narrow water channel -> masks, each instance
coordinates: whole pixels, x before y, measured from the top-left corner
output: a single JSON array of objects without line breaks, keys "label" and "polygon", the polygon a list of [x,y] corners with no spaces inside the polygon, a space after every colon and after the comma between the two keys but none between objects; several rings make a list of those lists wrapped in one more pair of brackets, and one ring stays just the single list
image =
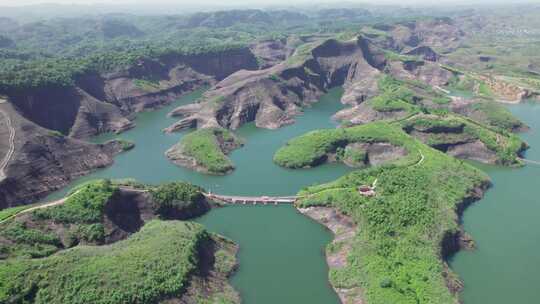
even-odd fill
[{"label": "narrow water channel", "polygon": [[[164,152],[178,141],[184,133],[165,134],[160,131],[176,120],[165,115],[176,106],[191,103],[202,95],[202,90],[187,95],[171,105],[152,112],[140,113],[136,121],[137,127],[124,133],[120,137],[134,142],[136,146],[133,150],[116,157],[113,165],[78,180],[68,187],[49,196],[46,200],[52,200],[63,196],[71,188],[80,183],[97,178],[133,178],[142,182],[155,184],[163,182],[181,180],[193,183],[219,194],[256,195],[294,195],[301,188],[309,185],[334,180],[351,170],[340,164],[329,164],[307,170],[292,170],[281,168],[272,162],[273,153],[288,140],[311,130],[325,128],[333,128],[337,125],[329,118],[343,107],[339,102],[343,89],[333,89],[298,117],[295,124],[275,130],[260,129],[251,124],[242,127],[236,132],[246,140],[246,145],[230,154],[237,170],[226,176],[210,176],[175,166],[165,158]],[[240,269],[232,279],[232,284],[240,292],[244,304],[284,303],[337,304],[339,300],[327,281],[328,271],[324,256],[324,247],[332,240],[332,234],[319,224],[298,213],[292,206],[234,206],[214,210],[198,220],[212,231],[225,235],[240,245],[239,259]],[[96,142],[101,142],[118,136],[107,134],[92,139]]]},{"label": "narrow water channel", "polygon": [[[481,201],[468,208],[463,216],[463,224],[466,231],[471,234],[477,245],[477,250],[460,252],[451,260],[451,265],[466,284],[462,296],[464,304],[523,304],[540,303],[540,274],[540,166],[527,164],[524,168],[513,169],[488,166],[481,166],[491,177],[494,185]],[[540,161],[540,103],[524,103],[510,106],[510,111],[532,128],[521,136],[532,147],[525,153],[528,159]]]}]

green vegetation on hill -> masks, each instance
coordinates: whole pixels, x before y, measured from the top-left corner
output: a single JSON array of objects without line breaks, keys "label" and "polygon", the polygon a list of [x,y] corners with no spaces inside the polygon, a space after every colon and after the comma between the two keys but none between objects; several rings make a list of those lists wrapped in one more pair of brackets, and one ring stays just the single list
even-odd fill
[{"label": "green vegetation on hill", "polygon": [[[105,229],[102,222],[105,205],[118,190],[108,180],[99,180],[83,185],[71,194],[63,204],[34,210],[27,215],[30,219],[29,221],[19,221],[15,218],[9,219],[0,225],[0,258],[17,257],[43,257],[48,256],[66,246],[70,247],[82,240],[91,243],[98,243],[102,241],[105,235]],[[60,236],[50,230],[48,223],[52,223],[65,227],[67,234],[63,244],[60,240]],[[10,212],[12,216],[23,210],[15,209],[19,212]]]},{"label": "green vegetation on hill", "polygon": [[489,98],[494,96],[492,95],[494,95],[492,91],[487,84],[486,84],[482,82],[478,84],[478,93],[480,96]]},{"label": "green vegetation on hill", "polygon": [[116,140],[121,146],[122,151],[127,151],[133,149],[135,147],[135,143],[132,142],[127,140],[121,139],[116,139]]},{"label": "green vegetation on hill", "polygon": [[406,55],[400,54],[393,51],[385,51],[384,54],[386,59],[390,61],[412,62],[423,62],[423,61],[420,56]]},{"label": "green vegetation on hill", "polygon": [[34,205],[23,205],[21,206],[13,207],[0,210],[0,222],[4,221],[19,213],[24,210],[32,207]]},{"label": "green vegetation on hill", "polygon": [[526,128],[525,124],[518,119],[506,108],[500,104],[495,102],[486,101],[484,102],[478,102],[471,104],[470,108],[473,111],[472,116],[476,119],[491,126],[499,128],[503,130],[510,131],[520,130]]},{"label": "green vegetation on hill", "polygon": [[475,84],[475,80],[469,76],[467,76],[463,75],[461,71],[459,73],[451,68],[449,67],[444,67],[454,73],[454,75],[450,80],[448,87],[452,90],[462,91],[467,92],[472,92],[474,88]]},{"label": "green vegetation on hill", "polygon": [[[85,183],[72,190],[63,204],[48,206],[9,218],[0,224],[0,303],[10,304],[39,303],[157,303],[164,300],[179,299],[185,294],[201,303],[238,303],[238,295],[226,281],[236,264],[235,254],[237,247],[233,242],[207,232],[200,224],[176,221],[178,219],[188,219],[208,211],[209,206],[202,193],[203,189],[188,183],[176,182],[152,186],[129,180],[97,180]],[[123,228],[133,214],[141,217],[140,231]],[[175,221],[151,220],[157,216]],[[105,232],[107,245],[102,245]]]},{"label": "green vegetation on hill", "polygon": [[[80,75],[89,72],[107,72],[134,66],[141,60],[167,61],[176,56],[207,54],[246,47],[253,43],[270,39],[283,39],[291,36],[308,37],[315,35],[332,35],[344,32],[357,32],[359,20],[368,20],[372,18],[368,13],[359,18],[348,16],[328,20],[326,14],[309,18],[302,13],[286,11],[232,10],[222,12],[160,16],[147,16],[121,15],[54,18],[18,23],[6,18],[5,22],[12,25],[0,27],[0,92],[7,93],[19,92],[30,89],[71,86]],[[139,81],[135,84],[145,90],[155,89],[155,83]]]},{"label": "green vegetation on hill", "polygon": [[[493,10],[488,13],[479,12],[475,15],[460,21],[460,26],[468,35],[464,36],[461,47],[446,55],[454,66],[476,72],[503,75],[513,78],[522,86],[535,90],[539,90],[538,82],[540,78],[538,66],[540,62],[540,36],[535,32],[540,24],[538,17],[538,8],[530,6],[513,8],[507,7]],[[505,20],[504,24],[499,21]]]},{"label": "green vegetation on hill", "polygon": [[411,113],[418,112],[419,108],[414,100],[415,94],[412,90],[407,87],[405,83],[387,75],[382,75],[378,82],[378,86],[381,93],[367,101],[373,108],[373,109],[381,112],[404,111]]},{"label": "green vegetation on hill", "polygon": [[[333,206],[351,217],[358,226],[356,236],[351,240],[345,267],[330,270],[330,279],[335,288],[362,288],[365,302],[375,304],[398,303],[430,303],[451,304],[456,303],[456,296],[449,291],[443,274],[447,271],[441,257],[442,243],[445,235],[455,233],[459,230],[456,212],[458,206],[471,194],[473,189],[485,186],[488,180],[487,176],[472,166],[450,157],[423,144],[407,135],[395,126],[378,123],[364,126],[356,132],[363,130],[366,137],[371,137],[371,128],[387,134],[386,138],[399,138],[401,144],[406,146],[408,150],[422,154],[424,160],[377,167],[356,171],[330,183],[306,188],[297,194],[303,197],[298,203],[298,207],[319,206]],[[302,152],[294,160],[304,161],[311,158],[314,150],[306,139],[325,131],[315,131],[294,140],[294,151]],[[377,179],[376,194],[373,198],[359,195],[357,186],[371,184]],[[284,155],[294,156],[294,154],[280,152]],[[300,149],[300,145],[305,146],[305,150]]]},{"label": "green vegetation on hill", "polygon": [[148,91],[150,92],[155,91],[160,89],[160,85],[159,81],[143,79],[135,79],[133,82],[136,87],[144,91]]},{"label": "green vegetation on hill", "polygon": [[208,210],[209,206],[202,193],[204,189],[185,182],[175,182],[153,186],[132,182],[112,182],[108,180],[98,180],[85,183],[72,190],[63,204],[34,210],[18,219],[12,216],[23,210],[18,208],[7,212],[8,219],[0,225],[0,259],[16,257],[44,257],[65,248],[69,248],[76,245],[82,241],[93,244],[102,244],[109,232],[104,226],[106,204],[116,204],[115,195],[119,196],[119,186],[126,186],[142,190],[149,190],[152,198],[148,202],[154,214],[164,219],[189,219],[202,214]]},{"label": "green vegetation on hill", "polygon": [[448,87],[451,90],[459,92],[464,92],[471,96],[475,96],[481,98],[490,100],[494,99],[495,94],[488,85],[475,74],[462,71],[458,73],[454,71],[454,76],[450,80]]},{"label": "green vegetation on hill", "polygon": [[140,231],[127,239],[111,245],[95,247],[91,246],[80,246],[43,259],[32,260],[16,259],[0,262],[0,303],[101,303],[105,304],[120,303],[154,303],[168,297],[180,296],[185,289],[190,275],[197,267],[199,245],[209,237],[202,226],[194,223],[153,221],[146,224]]},{"label": "green vegetation on hill", "polygon": [[465,142],[472,140],[480,140],[487,148],[496,153],[500,164],[507,165],[515,165],[521,163],[518,158],[520,152],[524,149],[525,145],[517,135],[498,129],[493,129],[464,117],[454,114],[447,114],[445,115],[420,115],[404,121],[402,123],[403,128],[409,132],[414,129],[430,135],[425,141],[430,146],[435,147],[443,145]]},{"label": "green vegetation on hill", "polygon": [[170,183],[164,184],[151,188],[150,192],[152,196],[155,210],[162,218],[167,218],[174,214],[178,218],[178,214],[183,214],[182,218],[186,219],[192,217],[200,210],[206,211],[205,199],[202,193],[204,189],[186,182],[174,182]]},{"label": "green vegetation on hill", "polygon": [[0,260],[7,257],[25,257],[38,258],[48,256],[58,251],[62,244],[59,237],[53,233],[30,227],[24,222],[11,221],[7,224],[2,225],[2,230],[0,233],[0,238],[9,240],[9,243],[2,242],[0,245]]},{"label": "green vegetation on hill", "polygon": [[399,128],[382,122],[377,122],[349,128],[321,130],[313,131],[292,139],[283,147],[278,150],[274,156],[274,161],[281,166],[289,168],[298,168],[315,166],[325,161],[328,153],[336,153],[340,148],[343,149],[349,144],[354,143],[363,143],[388,142],[397,146],[404,146],[409,153],[406,157],[396,162],[402,164],[418,161],[420,157],[417,150],[407,135],[402,132]]},{"label": "green vegetation on hill", "polygon": [[302,64],[309,59],[313,57],[312,53],[313,49],[314,49],[321,44],[321,41],[315,41],[317,42],[313,42],[305,43],[297,47],[295,51],[292,56],[289,57],[286,62],[288,66],[295,66],[301,64]]},{"label": "green vegetation on hill", "polygon": [[232,148],[235,148],[241,145],[241,141],[229,130],[221,128],[210,128],[206,129],[200,129],[184,136],[180,141],[181,153],[193,158],[201,168],[213,174],[225,174],[234,169],[234,165],[226,155]]},{"label": "green vegetation on hill", "polygon": [[56,223],[69,224],[73,224],[77,223],[84,224],[91,224],[101,222],[105,206],[109,199],[118,191],[117,187],[113,186],[109,180],[99,180],[88,184],[79,189],[69,196],[64,204],[48,208],[37,209],[33,211],[33,217],[37,220],[51,220]]},{"label": "green vegetation on hill", "polygon": [[[170,47],[144,47],[119,51],[109,51],[93,54],[86,57],[68,58],[52,58],[23,61],[5,61],[0,63],[0,93],[19,93],[25,90],[40,89],[51,87],[66,87],[73,86],[77,78],[86,73],[96,72],[100,73],[124,69],[134,65],[141,60],[159,60],[167,57],[217,53],[228,50],[243,48],[246,44],[230,43],[215,43],[206,45]],[[142,82],[143,86],[149,82]]]}]

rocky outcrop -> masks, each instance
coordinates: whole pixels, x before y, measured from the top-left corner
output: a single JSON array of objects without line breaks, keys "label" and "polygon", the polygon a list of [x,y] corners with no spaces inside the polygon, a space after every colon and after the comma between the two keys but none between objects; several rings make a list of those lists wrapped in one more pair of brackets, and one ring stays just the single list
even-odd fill
[{"label": "rocky outcrop", "polygon": [[402,123],[404,131],[428,145],[438,150],[460,159],[467,159],[490,164],[494,164],[515,165],[519,163],[516,158],[527,148],[527,145],[511,135],[503,133],[499,133],[493,129],[478,125],[458,116],[450,117],[442,117],[434,115],[418,115]]},{"label": "rocky outcrop", "polygon": [[[459,226],[459,228],[453,231],[448,231],[443,235],[440,246],[440,256],[443,262],[443,276],[446,282],[447,287],[453,294],[457,294],[463,290],[464,284],[454,272],[449,267],[448,262],[452,256],[461,250],[471,250],[475,249],[475,243],[471,236],[464,231],[463,227]],[[461,223],[461,220],[464,210],[472,204],[482,198],[487,190],[491,185],[490,181],[486,180],[479,185],[469,191],[467,195],[457,206],[455,211],[458,217],[458,223]]]},{"label": "rocky outcrop", "polygon": [[[15,126],[16,132],[15,152],[4,172],[7,178],[0,181],[0,208],[30,203],[63,186],[73,179],[89,173],[97,168],[108,166],[113,162],[112,156],[122,150],[122,145],[117,143],[95,145],[79,140],[104,132],[120,132],[134,126],[131,119],[133,113],[147,109],[157,107],[175,100],[180,96],[201,86],[211,84],[241,69],[258,69],[255,57],[248,48],[242,48],[195,55],[165,55],[157,59],[142,59],[135,65],[113,73],[101,74],[89,72],[79,76],[72,87],[46,87],[13,93],[0,106],[5,108]],[[8,133],[0,132],[0,152],[6,154],[9,150],[2,147],[10,147]]]},{"label": "rocky outcrop", "polygon": [[121,186],[111,199],[106,203],[104,213],[103,224],[105,228],[105,243],[112,243],[125,238],[131,234],[136,232],[148,221],[158,218],[170,220],[187,220],[204,214],[210,209],[210,205],[203,197],[189,208],[177,209],[179,208],[170,208],[158,213],[154,199],[149,191],[125,186]]},{"label": "rocky outcrop", "polygon": [[[373,87],[374,76],[378,74],[385,64],[384,54],[361,35],[353,41],[341,42],[332,39],[320,42],[310,43],[300,47],[291,57],[284,62],[264,70],[256,71],[239,71],[216,84],[210,91],[206,92],[199,106],[186,106],[176,109],[173,114],[184,118],[165,130],[170,132],[182,129],[187,126],[200,128],[220,126],[226,128],[235,129],[248,122],[254,121],[257,126],[272,129],[294,122],[294,116],[298,114],[303,106],[313,103],[330,88],[343,85],[346,91],[347,102],[352,103],[366,98],[371,92],[361,89]],[[198,110],[195,114],[194,109]]]},{"label": "rocky outcrop", "polygon": [[391,35],[390,45],[395,49],[401,52],[407,52],[420,46],[427,46],[448,51],[458,47],[464,34],[454,23],[450,18],[434,18],[400,23],[388,26],[385,30]]},{"label": "rocky outcrop", "polygon": [[366,163],[372,166],[376,166],[397,160],[407,155],[408,151],[403,147],[394,145],[390,143],[382,142],[376,142],[370,143],[354,144],[350,146],[351,149],[355,149],[366,152],[366,156],[367,158]]},{"label": "rocky outcrop", "polygon": [[412,129],[406,127],[405,131],[414,137],[431,146],[436,149],[449,154],[455,157],[465,159],[469,159],[481,162],[495,164],[498,159],[496,152],[491,150],[482,142],[476,137],[471,134],[466,133],[464,130],[465,125],[461,124],[454,127],[444,127],[427,129],[415,127]]},{"label": "rocky outcrop", "polygon": [[437,62],[440,58],[441,56],[428,46],[419,46],[405,53],[405,55],[416,56],[418,56],[427,61]]},{"label": "rocky outcrop", "polygon": [[387,72],[394,77],[401,80],[417,80],[432,86],[446,86],[453,76],[451,72],[441,67],[436,63],[428,61],[393,61],[388,64],[387,68]]},{"label": "rocky outcrop", "polygon": [[166,304],[197,304],[201,303],[201,298],[205,299],[209,301],[214,300],[219,296],[220,299],[226,299],[226,303],[232,303],[236,304],[241,302],[240,296],[229,283],[229,279],[238,268],[238,264],[236,261],[236,256],[240,246],[225,238],[212,234],[208,239],[203,242],[199,248],[198,257],[198,265],[197,269],[192,275],[189,283],[181,298],[170,299],[160,302]]},{"label": "rocky outcrop", "polygon": [[90,75],[85,78],[80,78],[77,83],[95,97],[117,105],[125,112],[131,113],[158,106],[171,102],[183,94],[203,85],[209,85],[241,69],[256,70],[258,66],[254,56],[247,47],[220,52],[187,56],[167,55],[161,58],[141,60],[135,65],[123,71],[101,75]]},{"label": "rocky outcrop", "polygon": [[370,166],[376,166],[390,163],[399,159],[407,155],[408,151],[403,147],[386,142],[352,142],[337,150],[335,153],[330,153],[318,161],[320,163],[326,161],[341,161],[348,166],[354,168],[362,168]]},{"label": "rocky outcrop", "polygon": [[74,87],[72,88],[47,88],[30,91],[17,95],[12,95],[9,100],[14,104],[19,112],[26,118],[44,128],[56,131],[74,138],[86,138],[90,136],[104,132],[120,132],[132,127],[133,123],[123,115],[119,108],[112,104],[98,100],[79,88]]},{"label": "rocky outcrop", "polygon": [[[417,45],[408,51],[409,55],[420,56],[425,60],[387,60],[384,52],[377,44],[365,36],[360,36],[350,41],[343,42],[332,39],[313,41],[300,46],[285,61],[275,65],[267,63],[268,68],[257,71],[239,71],[216,84],[212,89],[207,92],[198,104],[182,106],[174,110],[171,115],[180,117],[179,121],[164,131],[172,132],[188,128],[199,128],[220,127],[235,129],[248,122],[254,121],[258,127],[273,129],[294,122],[294,116],[298,114],[304,106],[316,101],[328,89],[335,86],[342,86],[345,90],[341,101],[354,107],[343,111],[335,117],[341,120],[353,120],[357,123],[363,123],[375,120],[405,117],[406,111],[397,111],[389,113],[381,113],[362,103],[379,94],[378,79],[381,74],[388,74],[399,80],[422,83],[434,86],[446,86],[454,74],[436,63],[440,56],[427,45]],[[282,50],[283,41],[275,47]],[[421,94],[428,95],[425,90]]]},{"label": "rocky outcrop", "polygon": [[373,108],[370,104],[366,103],[361,103],[361,104],[340,111],[333,116],[333,119],[338,120],[336,121],[346,122],[353,125],[359,125],[381,120],[391,120],[400,119],[405,117],[410,114],[406,111],[402,110],[398,111],[378,111]]},{"label": "rocky outcrop", "polygon": [[135,126],[134,123],[123,115],[121,111],[115,106],[111,104],[97,100],[81,89],[77,89],[77,92],[82,99],[81,100],[80,107],[75,120],[69,134],[70,137],[85,139],[94,135],[109,132],[120,133]]},{"label": "rocky outcrop", "polygon": [[[98,168],[102,168],[112,164],[114,155],[123,151],[122,143],[114,141],[103,144],[92,144],[79,140],[64,136],[39,126],[19,115],[10,103],[0,104],[1,110],[9,115],[11,124],[15,131],[14,151],[4,171],[6,178],[0,181],[0,209],[30,203],[45,196],[52,191],[67,185],[69,181],[86,174]],[[5,136],[2,136],[0,146],[10,146]]]},{"label": "rocky outcrop", "polygon": [[268,40],[259,42],[250,46],[250,49],[257,59],[260,68],[265,69],[278,64],[287,59],[294,52],[294,48],[289,44],[287,40],[283,39],[279,40]]},{"label": "rocky outcrop", "polygon": [[258,69],[255,57],[247,47],[211,53],[192,55],[166,55],[156,59],[141,59],[135,64],[127,68],[113,72],[102,74],[91,72],[78,76],[73,87],[47,87],[12,93],[8,98],[27,119],[43,127],[72,137],[81,139],[104,132],[120,132],[134,126],[129,119],[133,113],[161,106],[171,102],[186,93],[202,86],[212,84],[241,69]]},{"label": "rocky outcrop", "polygon": [[493,164],[497,163],[499,158],[496,153],[488,148],[482,141],[478,140],[472,140],[474,141],[456,144],[452,144],[445,147],[448,154],[457,158],[473,160],[481,162]]},{"label": "rocky outcrop", "polygon": [[[497,77],[486,76],[482,75],[478,75],[478,78],[486,84],[493,93],[498,100],[502,102],[511,103],[518,103],[525,99],[530,97],[536,94],[532,91],[527,89],[503,80]],[[474,90],[478,93],[479,88],[477,86]]]}]

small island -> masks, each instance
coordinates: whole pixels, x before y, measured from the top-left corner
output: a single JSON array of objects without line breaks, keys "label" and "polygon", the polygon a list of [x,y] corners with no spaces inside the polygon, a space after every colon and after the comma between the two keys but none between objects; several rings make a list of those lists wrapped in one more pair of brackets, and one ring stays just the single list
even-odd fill
[{"label": "small island", "polygon": [[181,141],[166,152],[166,156],[177,165],[185,167],[202,173],[218,175],[225,175],[231,173],[234,169],[234,164],[227,156],[231,151],[240,147],[243,145],[243,141],[227,129],[219,128],[208,128],[197,130],[184,136]]}]

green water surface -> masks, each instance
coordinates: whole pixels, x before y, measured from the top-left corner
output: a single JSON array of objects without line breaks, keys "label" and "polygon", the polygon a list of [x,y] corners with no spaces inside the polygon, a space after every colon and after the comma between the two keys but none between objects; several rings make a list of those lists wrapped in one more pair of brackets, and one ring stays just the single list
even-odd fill
[{"label": "green water surface", "polygon": [[[467,209],[463,218],[463,227],[475,240],[478,249],[471,251],[461,251],[451,260],[451,266],[466,284],[461,298],[465,304],[525,304],[540,303],[540,221],[540,165],[528,165],[516,169],[487,166],[481,166],[490,176],[494,185],[486,194],[483,199]],[[521,136],[531,147],[526,153],[526,159],[540,160],[540,105],[536,103],[525,103],[508,107],[513,113],[531,127],[531,131],[525,133]]]}]

